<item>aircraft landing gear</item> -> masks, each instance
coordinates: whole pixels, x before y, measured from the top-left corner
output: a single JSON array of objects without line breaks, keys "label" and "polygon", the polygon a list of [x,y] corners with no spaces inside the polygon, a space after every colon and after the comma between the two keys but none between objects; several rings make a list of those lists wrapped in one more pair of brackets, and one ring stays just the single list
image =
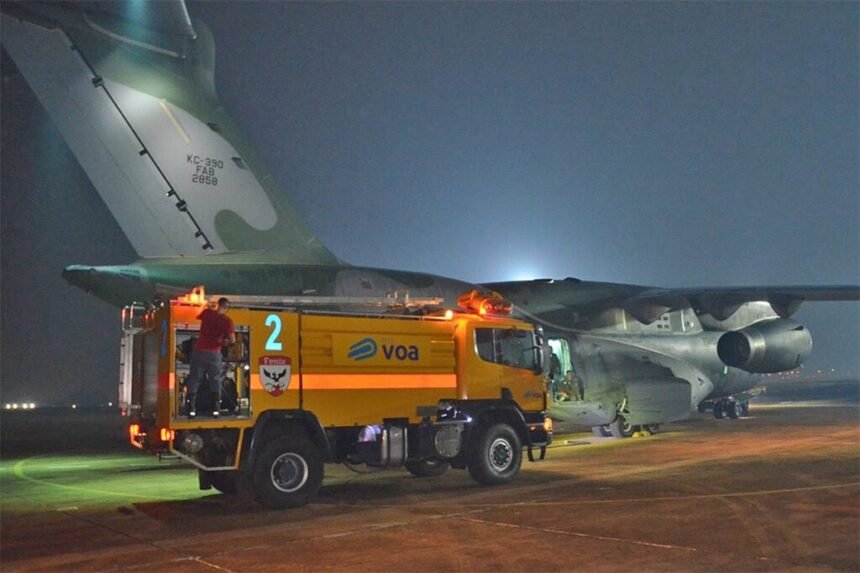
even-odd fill
[{"label": "aircraft landing gear", "polygon": [[736,419],[740,417],[742,412],[742,407],[740,403],[736,401],[730,401],[726,408],[726,412],[731,419]]},{"label": "aircraft landing gear", "polygon": [[630,438],[636,430],[626,417],[623,414],[619,413],[615,420],[609,424],[609,428],[611,435],[617,438]]},{"label": "aircraft landing gear", "polygon": [[[736,419],[740,417],[748,415],[749,411],[749,401],[742,401],[729,398],[713,402],[713,414],[716,419],[721,419],[725,417],[732,419]],[[706,410],[704,402],[697,407],[700,413]]]},{"label": "aircraft landing gear", "polygon": [[612,435],[610,428],[609,430],[609,425],[601,425],[592,427],[592,432],[595,437],[611,437]]}]

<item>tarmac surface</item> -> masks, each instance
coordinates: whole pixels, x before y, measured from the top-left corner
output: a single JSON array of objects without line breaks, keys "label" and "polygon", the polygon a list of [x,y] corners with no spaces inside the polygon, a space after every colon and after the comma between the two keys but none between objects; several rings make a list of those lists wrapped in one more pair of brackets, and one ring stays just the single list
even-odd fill
[{"label": "tarmac surface", "polygon": [[356,474],[341,466],[326,466],[326,480],[317,502],[298,510],[275,511],[228,496],[197,490],[196,470],[174,463],[164,463],[124,445],[123,421],[113,415],[16,413],[4,415],[0,472],[0,566],[4,572],[21,571],[461,571],[860,571],[860,408],[856,399],[858,381],[849,381],[849,399],[826,401],[822,395],[797,401],[771,393],[765,404],[753,402],[750,418],[717,421],[708,412],[668,426],[654,436],[619,440],[580,433],[558,434],[544,462],[525,465],[515,484],[492,488],[479,486],[463,471],[452,470],[438,478],[413,479],[404,469]]}]

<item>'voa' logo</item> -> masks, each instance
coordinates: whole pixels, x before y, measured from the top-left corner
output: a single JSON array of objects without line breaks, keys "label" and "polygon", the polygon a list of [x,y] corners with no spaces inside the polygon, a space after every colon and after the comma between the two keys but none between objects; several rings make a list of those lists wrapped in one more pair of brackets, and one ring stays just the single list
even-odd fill
[{"label": "'voa' logo", "polygon": [[[382,353],[386,360],[411,361],[419,361],[419,351],[418,347],[414,345],[392,344],[382,344]],[[366,337],[349,346],[348,358],[358,361],[369,359],[375,357],[378,353],[379,345],[374,338]]]},{"label": "'voa' logo", "polygon": [[367,337],[351,345],[349,349],[348,357],[357,361],[373,358],[378,353],[378,346],[376,341],[373,338]]},{"label": "'voa' logo", "polygon": [[418,347],[414,345],[382,345],[383,353],[387,360],[391,360],[393,356],[396,359],[402,361],[406,360],[413,361],[419,361],[419,354]]}]

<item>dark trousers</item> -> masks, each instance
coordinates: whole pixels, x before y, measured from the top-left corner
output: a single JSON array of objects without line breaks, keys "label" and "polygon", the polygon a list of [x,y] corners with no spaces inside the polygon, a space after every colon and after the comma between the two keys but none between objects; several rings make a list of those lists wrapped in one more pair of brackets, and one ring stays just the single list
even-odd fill
[{"label": "dark trousers", "polygon": [[221,362],[221,352],[216,352],[193,350],[191,360],[190,373],[186,381],[186,412],[196,411],[196,400],[199,387],[204,378],[208,381],[209,387],[215,399],[213,409],[218,410],[220,406],[222,373]]}]

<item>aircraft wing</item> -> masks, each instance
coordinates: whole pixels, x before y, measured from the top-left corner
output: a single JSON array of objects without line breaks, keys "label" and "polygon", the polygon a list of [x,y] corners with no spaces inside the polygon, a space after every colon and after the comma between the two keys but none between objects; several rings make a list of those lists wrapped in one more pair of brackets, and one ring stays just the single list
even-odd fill
[{"label": "aircraft wing", "polygon": [[853,301],[860,300],[860,286],[848,286],[824,285],[826,286],[770,286],[649,289],[642,292],[624,302],[624,308],[641,321],[640,315],[650,319],[642,322],[650,322],[666,312],[680,308],[691,307],[699,314],[709,314],[718,320],[724,320],[730,317],[743,303],[761,301],[768,302],[776,313],[783,318],[787,318],[794,314],[803,301]]},{"label": "aircraft wing", "polygon": [[860,301],[860,285],[707,287],[685,288],[664,288],[635,285],[589,282],[569,278],[562,280],[515,281],[484,284],[484,286],[500,293],[526,314],[554,322],[571,323],[586,327],[589,320],[610,309],[621,307],[642,323],[649,324],[665,313],[684,308],[691,308],[698,314],[708,314],[718,320],[727,320],[742,304],[759,301],[768,302],[776,313],[785,318],[791,316],[804,301]]}]

